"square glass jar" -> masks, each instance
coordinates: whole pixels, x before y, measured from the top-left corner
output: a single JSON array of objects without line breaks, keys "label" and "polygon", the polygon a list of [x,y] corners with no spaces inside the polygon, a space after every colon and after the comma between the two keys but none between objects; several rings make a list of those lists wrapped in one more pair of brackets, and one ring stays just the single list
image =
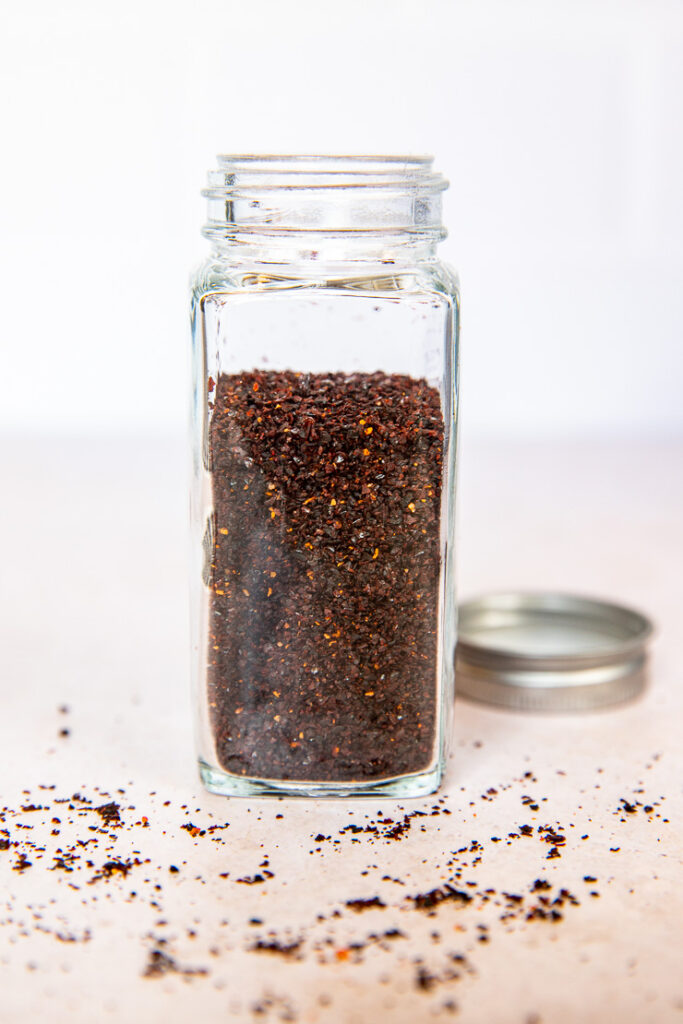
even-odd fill
[{"label": "square glass jar", "polygon": [[228,157],[208,177],[209,221],[205,229],[213,250],[193,280],[193,547],[192,580],[194,696],[201,777],[209,790],[222,794],[357,795],[420,795],[436,790],[442,775],[451,725],[456,622],[453,535],[457,409],[458,287],[454,273],[436,258],[444,181],[423,157]]}]

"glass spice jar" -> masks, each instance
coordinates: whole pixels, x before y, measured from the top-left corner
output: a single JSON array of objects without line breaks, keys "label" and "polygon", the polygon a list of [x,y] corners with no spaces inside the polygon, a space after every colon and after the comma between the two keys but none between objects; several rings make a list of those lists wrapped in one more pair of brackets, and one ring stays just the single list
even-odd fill
[{"label": "glass spice jar", "polygon": [[453,536],[457,391],[458,286],[454,273],[436,258],[436,244],[446,235],[440,221],[444,181],[427,157],[224,156],[209,177],[207,237],[213,250],[194,278],[192,295],[194,480],[191,506],[195,539],[192,569],[194,677],[200,774],[208,790],[221,794],[370,795],[411,796],[433,792],[440,783],[451,726],[456,624]]}]

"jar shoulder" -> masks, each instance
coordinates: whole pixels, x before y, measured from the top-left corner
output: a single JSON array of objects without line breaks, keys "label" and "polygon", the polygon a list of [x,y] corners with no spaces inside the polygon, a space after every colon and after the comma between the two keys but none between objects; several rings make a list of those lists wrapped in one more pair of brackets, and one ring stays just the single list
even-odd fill
[{"label": "jar shoulder", "polygon": [[208,259],[196,268],[190,282],[193,302],[197,302],[207,295],[215,294],[255,292],[263,293],[294,289],[300,290],[329,291],[376,292],[405,293],[414,296],[419,293],[443,295],[445,299],[458,305],[460,289],[457,272],[448,264],[439,260],[427,260],[408,263],[385,261],[368,264],[358,262],[325,266],[302,264],[272,264],[223,261],[219,259]]}]

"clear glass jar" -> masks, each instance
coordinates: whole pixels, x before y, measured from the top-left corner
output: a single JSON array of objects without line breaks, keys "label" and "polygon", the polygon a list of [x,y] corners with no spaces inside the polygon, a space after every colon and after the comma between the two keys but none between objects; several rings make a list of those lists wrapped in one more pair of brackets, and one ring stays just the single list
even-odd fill
[{"label": "clear glass jar", "polygon": [[441,200],[446,184],[427,157],[225,156],[209,175],[207,236],[213,251],[194,277],[192,294],[194,482],[193,628],[195,701],[201,778],[208,789],[220,794],[415,795],[433,792],[440,783],[451,727],[456,620],[453,538],[457,389],[458,285],[454,273],[436,258],[436,244],[442,239]]}]

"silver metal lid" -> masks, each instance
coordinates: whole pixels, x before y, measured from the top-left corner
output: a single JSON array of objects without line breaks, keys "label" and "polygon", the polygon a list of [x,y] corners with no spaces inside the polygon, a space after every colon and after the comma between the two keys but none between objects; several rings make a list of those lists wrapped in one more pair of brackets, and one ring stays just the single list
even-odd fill
[{"label": "silver metal lid", "polygon": [[646,643],[653,630],[652,623],[637,611],[611,603],[560,593],[503,593],[465,602],[460,606],[456,666],[456,689],[459,695],[487,703],[526,710],[553,711],[578,711],[599,708],[635,697],[645,686]]}]

